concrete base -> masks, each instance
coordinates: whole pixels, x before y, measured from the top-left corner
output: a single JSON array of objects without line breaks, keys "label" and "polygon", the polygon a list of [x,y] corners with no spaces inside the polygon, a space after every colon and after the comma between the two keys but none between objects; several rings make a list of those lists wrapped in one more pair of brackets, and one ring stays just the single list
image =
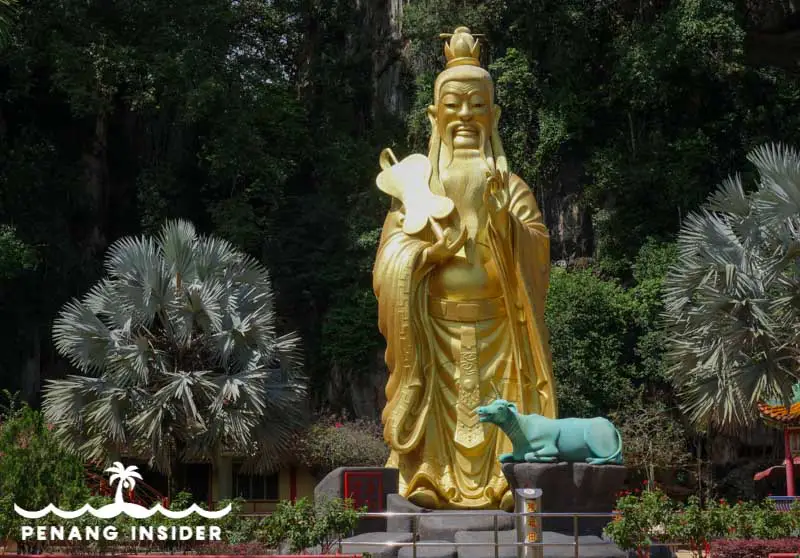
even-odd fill
[{"label": "concrete base", "polygon": [[[327,474],[316,486],[314,492],[314,502],[319,503],[330,499],[339,498],[344,499],[351,498],[357,506],[367,505],[369,513],[383,512],[387,510],[387,495],[398,493],[399,469],[376,467],[340,467]],[[361,519],[355,531],[356,534],[385,531],[389,530],[385,517]]]},{"label": "concrete base", "polygon": [[[430,543],[443,543],[442,546],[429,547],[421,546],[416,547],[416,558],[458,558],[458,553],[455,545],[450,541],[423,541]],[[398,558],[413,558],[415,550],[411,547],[403,547],[398,554]]]},{"label": "concrete base", "polygon": [[442,511],[419,518],[419,536],[421,541],[437,539],[455,541],[456,533],[462,531],[493,531],[496,517],[497,529],[501,531],[508,531],[514,528],[514,518],[513,514],[503,512],[500,516],[496,512],[488,511],[484,512],[478,511],[457,511]]},{"label": "concrete base", "polygon": [[[398,513],[424,513],[429,511],[414,504],[398,494],[391,494],[387,496],[387,511]],[[386,530],[390,532],[413,532],[414,522],[419,520],[414,516],[397,516],[397,517],[388,517]]]},{"label": "concrete base", "polygon": [[416,519],[419,541],[438,540],[454,541],[456,532],[461,531],[490,531],[494,529],[495,521],[497,515],[497,530],[506,531],[514,528],[514,516],[510,513],[485,510],[431,510],[419,507],[398,494],[392,494],[387,497],[388,512],[409,513],[422,513],[427,515],[417,517],[407,516],[389,517],[387,523],[387,530],[391,532],[414,532],[414,523]]},{"label": "concrete base", "polygon": [[[591,465],[584,463],[562,463],[507,463],[502,465],[502,470],[512,488],[541,488],[543,491],[541,503],[543,513],[610,513],[615,505],[617,494],[622,488],[628,471],[624,466],[614,465]],[[578,531],[580,535],[589,535],[600,536],[605,525],[610,521],[610,518],[579,518]],[[574,531],[574,520],[570,518],[543,518],[542,526],[544,530],[573,535]]]},{"label": "concrete base", "polygon": [[[441,540],[418,541],[422,543],[428,542],[442,543],[442,546],[431,547],[417,546],[417,558],[491,558],[495,556],[494,544],[494,533],[490,531],[460,531],[454,534],[454,542]],[[411,542],[411,535],[406,533],[370,533],[347,539],[342,543],[342,552],[346,554],[370,553],[373,558],[412,558],[413,550],[411,546],[394,547],[384,547],[358,544],[365,542]],[[629,558],[627,554],[614,545],[598,537],[585,535],[579,537],[579,555],[583,558]],[[547,544],[556,544],[560,546],[545,546],[543,552],[544,558],[573,558],[575,554],[573,545],[574,537],[552,532],[543,532],[543,542]],[[498,542],[502,545],[516,542],[516,532],[512,530],[498,531]],[[517,558],[516,546],[499,546],[497,558]],[[652,555],[664,558],[671,556],[669,551]],[[480,545],[474,543],[486,543]]]},{"label": "concrete base", "polygon": [[380,546],[362,543],[406,543],[412,541],[412,533],[375,532],[377,533],[368,533],[349,538],[342,541],[341,550],[343,554],[368,554],[373,558],[397,558],[399,551],[405,547],[397,546]]}]

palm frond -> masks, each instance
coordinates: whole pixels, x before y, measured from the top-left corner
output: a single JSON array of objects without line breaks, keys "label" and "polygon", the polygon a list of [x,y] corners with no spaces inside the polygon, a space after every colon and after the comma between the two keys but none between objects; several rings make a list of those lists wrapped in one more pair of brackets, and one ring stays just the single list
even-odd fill
[{"label": "palm frond", "polygon": [[663,322],[670,336],[666,358],[669,374],[679,393],[684,410],[695,424],[732,428],[750,423],[758,417],[757,403],[778,394],[783,397],[791,393],[791,386],[798,380],[789,339],[795,339],[800,322],[800,306],[788,251],[800,234],[792,224],[800,215],[800,154],[781,145],[768,145],[755,150],[748,159],[760,170],[759,189],[747,196],[738,176],[726,180],[710,198],[706,207],[686,218],[678,238],[678,257],[663,282]]},{"label": "palm frond", "polygon": [[195,277],[195,266],[194,247],[197,240],[197,233],[193,224],[184,220],[168,221],[162,228],[157,240],[160,255],[163,260],[165,268],[170,275],[184,281],[192,281]]},{"label": "palm frond", "polygon": [[740,174],[725,179],[716,191],[711,194],[707,202],[707,209],[712,212],[726,213],[735,216],[743,218],[747,217],[751,211],[751,206],[747,195],[744,190]]},{"label": "palm frond", "polygon": [[99,377],[75,376],[48,384],[45,395],[45,414],[50,417],[60,417],[56,424],[72,451],[91,458],[102,458],[106,452],[125,446],[147,456],[153,466],[165,472],[179,455],[211,456],[217,447],[234,447],[259,457],[260,464],[272,463],[276,450],[288,447],[288,432],[303,422],[307,380],[303,377],[299,335],[294,333],[279,335],[269,274],[259,263],[238,251],[226,241],[212,237],[199,237],[190,222],[168,222],[155,241],[149,238],[124,238],[111,245],[106,260],[107,277],[92,287],[82,301],[66,304],[54,327],[54,339],[60,352],[85,374],[92,373]]},{"label": "palm frond", "polygon": [[59,353],[67,358],[73,366],[86,373],[101,373],[105,365],[105,360],[113,346],[113,338],[110,329],[86,306],[77,300],[73,300],[65,305],[54,322],[53,329],[53,338],[55,346]]}]

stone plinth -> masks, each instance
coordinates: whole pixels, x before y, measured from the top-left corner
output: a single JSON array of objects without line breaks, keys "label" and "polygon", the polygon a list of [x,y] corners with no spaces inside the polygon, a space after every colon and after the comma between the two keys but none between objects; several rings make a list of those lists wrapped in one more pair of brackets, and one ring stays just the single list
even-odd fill
[{"label": "stone plinth", "polygon": [[396,493],[388,496],[388,511],[402,513],[418,513],[425,514],[417,517],[407,516],[389,517],[387,530],[391,532],[413,532],[416,520],[416,532],[420,541],[443,540],[454,542],[455,534],[460,531],[486,531],[493,530],[496,522],[498,531],[508,531],[514,529],[514,515],[510,513],[485,510],[432,510],[419,507]]},{"label": "stone plinth", "polygon": [[[399,469],[376,467],[341,467],[330,472],[316,485],[314,492],[314,499],[316,503],[335,498],[348,498],[352,499],[356,508],[367,507],[367,511],[371,513],[381,513],[387,511],[387,498],[389,494],[397,493],[399,481]],[[355,530],[355,534],[374,532],[385,532],[387,528],[386,518],[362,518]]]},{"label": "stone plinth", "polygon": [[437,513],[432,513],[419,518],[419,540],[440,540],[455,541],[455,534],[460,531],[493,531],[496,520],[498,531],[507,531],[514,528],[514,515],[503,512],[495,518],[495,513],[491,511],[437,510]]},{"label": "stone plinth", "polygon": [[[502,465],[502,471],[512,488],[541,488],[543,492],[541,503],[543,513],[610,513],[615,505],[617,493],[622,489],[628,470],[621,465],[591,465],[584,463],[562,463],[507,463]],[[579,534],[599,536],[610,518],[580,518],[578,525]],[[574,526],[572,518],[543,518],[542,526],[545,531],[552,531],[572,535]]]},{"label": "stone plinth", "polygon": [[377,546],[363,543],[408,543],[412,541],[413,534],[409,533],[396,533],[390,532],[384,533],[366,533],[342,540],[341,548],[342,554],[368,554],[373,558],[396,558],[402,546]]},{"label": "stone plinth", "polygon": [[[387,498],[387,511],[398,513],[424,513],[429,511],[414,504],[398,494],[390,494]],[[394,516],[388,518],[387,525],[387,531],[392,532],[403,532],[412,533],[414,530],[414,525],[419,523],[419,518],[416,516]]]}]

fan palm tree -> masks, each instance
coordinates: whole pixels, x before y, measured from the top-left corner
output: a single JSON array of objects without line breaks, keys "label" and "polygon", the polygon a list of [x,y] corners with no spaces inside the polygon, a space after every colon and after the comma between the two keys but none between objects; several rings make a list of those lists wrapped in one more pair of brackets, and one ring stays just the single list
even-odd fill
[{"label": "fan palm tree", "polygon": [[48,421],[52,422],[66,449],[88,459],[108,462],[125,453],[148,457],[150,466],[168,474],[180,459],[202,458],[214,463],[224,449],[246,456],[245,469],[264,470],[277,466],[291,446],[294,435],[305,422],[306,383],[300,372],[299,340],[296,334],[277,336],[272,290],[266,269],[220,238],[199,236],[191,224],[182,220],[167,223],[156,238],[123,238],[110,247],[106,261],[107,276],[91,288],[85,296],[65,304],[52,327],[55,347],[81,374],[49,382],[44,389],[44,411]]},{"label": "fan palm tree", "polygon": [[710,197],[706,206],[687,217],[678,238],[678,258],[664,281],[665,319],[669,334],[667,358],[670,373],[689,417],[696,425],[734,428],[751,424],[757,417],[757,402],[772,398],[788,401],[800,374],[798,343],[800,334],[800,154],[794,149],[775,144],[758,147],[747,157],[759,173],[756,188],[746,193],[740,176],[729,177]]}]

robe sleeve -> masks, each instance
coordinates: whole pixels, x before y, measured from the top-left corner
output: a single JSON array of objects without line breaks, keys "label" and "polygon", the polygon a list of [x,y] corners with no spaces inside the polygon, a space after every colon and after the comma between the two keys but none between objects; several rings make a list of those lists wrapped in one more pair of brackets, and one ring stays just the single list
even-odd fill
[{"label": "robe sleeve", "polygon": [[517,175],[512,175],[509,184],[511,197],[509,210],[513,229],[514,247],[514,254],[522,284],[533,306],[532,313],[539,319],[544,320],[546,296],[549,285],[550,263],[550,238],[536,201],[529,187]]},{"label": "robe sleeve", "polygon": [[423,250],[430,244],[423,239],[404,234],[401,225],[402,211],[393,208],[388,214],[384,224],[373,272],[373,289],[378,301],[378,315],[379,329],[386,341],[385,359],[389,372],[386,388],[387,403],[383,411],[384,437],[391,448],[399,453],[406,453],[413,450],[419,442],[423,432],[432,391],[431,382],[426,380],[424,363],[430,362],[427,327],[423,317],[427,311],[426,285],[427,275],[420,266]]},{"label": "robe sleeve", "polygon": [[538,396],[537,413],[552,418],[557,417],[557,405],[548,330],[545,321],[545,311],[546,297],[549,286],[550,262],[550,242],[549,235],[533,193],[521,178],[512,174],[509,181],[509,228],[507,232],[506,253],[511,259],[508,276],[512,284],[514,313],[524,325],[520,333],[529,345],[533,363],[522,362],[523,372],[530,381]]}]

